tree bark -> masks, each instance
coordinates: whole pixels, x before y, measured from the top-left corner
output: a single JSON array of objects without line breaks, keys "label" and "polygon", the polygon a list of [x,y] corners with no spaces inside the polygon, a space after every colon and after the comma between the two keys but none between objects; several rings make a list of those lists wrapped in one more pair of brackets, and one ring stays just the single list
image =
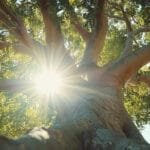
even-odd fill
[{"label": "tree bark", "polygon": [[15,150],[47,150],[51,149],[56,150],[60,149],[61,150],[112,150],[123,150],[128,149],[137,150],[135,149],[144,150],[148,150],[150,147],[145,141],[131,120],[124,107],[123,102],[120,95],[120,91],[112,86],[107,84],[106,85],[99,83],[100,84],[95,84],[85,81],[81,80],[78,84],[80,88],[76,88],[77,84],[72,87],[74,88],[65,89],[72,95],[67,103],[64,102],[65,100],[60,101],[56,108],[58,111],[58,115],[55,123],[52,128],[44,129],[46,128],[37,128],[33,129],[15,141],[2,136],[0,138],[0,143],[2,150],[8,150],[6,149]]},{"label": "tree bark", "polygon": [[105,13],[105,9],[106,1],[104,0],[98,0],[96,3],[96,8],[95,17],[96,21],[95,22],[95,26],[93,31],[90,37],[86,46],[85,52],[82,60],[81,65],[83,65],[87,66],[92,63],[95,64],[97,64],[97,61],[100,53],[101,53],[104,46],[105,41],[108,28],[108,22],[107,17]]},{"label": "tree bark", "polygon": [[120,84],[123,85],[124,85],[126,81],[130,78],[144,65],[150,61],[150,46],[148,45],[149,46],[145,46],[141,48],[140,49],[133,52],[131,51],[132,52],[125,54],[127,55],[122,56],[115,62],[110,66],[107,68],[107,72],[110,73],[120,80]]},{"label": "tree bark", "polygon": [[[26,133],[26,134],[15,140],[0,136],[0,150],[50,150],[48,149],[56,150],[132,150],[149,150],[150,146],[146,143],[129,116],[123,104],[121,89],[127,80],[145,64],[150,61],[150,47],[148,46],[134,52],[130,52],[122,56],[115,62],[102,70],[95,65],[98,58],[98,52],[102,50],[106,36],[107,30],[107,18],[105,15],[105,8],[106,0],[97,0],[96,14],[95,18],[96,22],[95,28],[90,39],[88,38],[89,34],[84,32],[78,24],[75,25],[81,35],[85,40],[89,39],[89,43],[87,45],[83,59],[83,63],[87,65],[86,72],[88,78],[87,82],[80,77],[82,73],[78,75],[76,80],[77,82],[63,90],[70,94],[66,104],[66,98],[57,98],[58,103],[55,107],[57,114],[56,120],[53,127],[47,129],[45,128],[35,128]],[[61,54],[65,56],[63,58],[67,65],[75,66],[73,63],[71,58],[66,54],[62,36],[61,29],[57,21],[57,12],[53,12],[52,9],[48,9],[51,5],[53,9],[55,6],[57,1],[39,0],[39,6],[42,14],[46,32],[46,39],[47,47],[43,46],[41,50],[44,54],[44,58],[47,63],[55,62],[55,58],[60,59]],[[35,49],[37,48],[33,41],[29,36],[22,22],[14,12],[6,5],[4,0],[0,1],[0,16],[5,26],[11,29],[13,27],[13,23],[17,25],[12,30],[21,43],[21,45],[16,45],[16,49],[22,51],[26,51],[27,54],[32,55],[39,55]],[[0,82],[0,90],[11,90],[15,88],[15,90],[31,87],[33,84],[28,81],[8,80],[4,80]],[[52,60],[48,55],[54,56]],[[44,52],[48,50],[48,53]]]},{"label": "tree bark", "polygon": [[8,48],[7,47],[11,44],[9,43],[4,41],[0,41],[0,49]]}]

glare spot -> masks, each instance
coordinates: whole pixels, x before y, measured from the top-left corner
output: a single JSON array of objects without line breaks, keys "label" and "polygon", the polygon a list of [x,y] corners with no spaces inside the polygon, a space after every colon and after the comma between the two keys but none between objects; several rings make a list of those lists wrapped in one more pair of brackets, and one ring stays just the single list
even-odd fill
[{"label": "glare spot", "polygon": [[63,85],[63,77],[60,72],[52,71],[44,71],[43,73],[42,71],[40,75],[40,72],[37,76],[36,74],[34,81],[35,81],[35,87],[37,92],[39,92],[39,94],[54,94],[58,93],[57,94],[61,92],[61,88]]}]

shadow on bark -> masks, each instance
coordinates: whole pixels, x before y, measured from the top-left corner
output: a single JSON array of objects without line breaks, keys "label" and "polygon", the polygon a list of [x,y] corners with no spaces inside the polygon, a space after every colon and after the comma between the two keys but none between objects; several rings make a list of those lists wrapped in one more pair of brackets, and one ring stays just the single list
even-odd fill
[{"label": "shadow on bark", "polygon": [[9,139],[3,136],[0,136],[0,149],[3,150],[150,150],[150,146],[146,143],[141,143],[143,142],[130,139],[115,133],[112,131],[108,129],[99,126],[97,127],[93,127],[90,129],[81,133],[80,135],[76,135],[73,131],[71,132],[66,132],[66,130],[58,129],[35,128],[20,138],[16,140]]}]

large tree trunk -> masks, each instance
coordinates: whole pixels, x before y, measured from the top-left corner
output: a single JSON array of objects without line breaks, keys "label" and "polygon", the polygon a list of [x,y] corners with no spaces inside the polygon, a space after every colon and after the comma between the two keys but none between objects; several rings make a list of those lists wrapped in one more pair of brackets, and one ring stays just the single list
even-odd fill
[{"label": "large tree trunk", "polygon": [[[137,72],[142,66],[150,61],[150,46],[143,47],[142,49],[132,52],[133,35],[143,31],[139,30],[131,34],[129,40],[127,40],[125,49],[121,57],[111,64],[101,69],[96,66],[98,57],[98,53],[102,51],[106,37],[107,29],[107,19],[105,11],[106,0],[97,0],[95,4],[96,6],[95,15],[95,29],[90,34],[82,28],[78,21],[72,21],[76,29],[87,43],[84,56],[83,57],[83,61],[80,66],[80,69],[75,67],[75,64],[66,52],[63,40],[63,36],[61,32],[60,21],[58,21],[56,9],[56,1],[42,0],[38,0],[38,5],[42,13],[46,34],[46,45],[39,48],[40,44],[34,41],[29,35],[23,23],[15,13],[6,5],[5,0],[0,0],[0,8],[2,13],[0,13],[1,20],[4,22],[4,26],[10,30],[13,34],[21,43],[14,46],[15,49],[21,52],[24,52],[37,60],[40,65],[39,60],[44,59],[45,65],[49,65],[51,56],[52,54],[56,58],[60,59],[60,56],[64,56],[62,66],[68,64],[74,73],[78,72],[78,76],[77,83],[71,87],[66,87],[67,94],[69,94],[69,100],[58,98],[54,101],[60,101],[56,107],[58,113],[56,121],[53,127],[47,129],[43,128],[36,128],[31,130],[17,140],[12,140],[0,135],[0,150],[150,150],[150,146],[146,143],[131,119],[124,107],[121,93],[121,89],[129,78]],[[22,81],[15,82],[15,80],[5,80],[0,82],[0,90],[9,90],[26,87],[31,86],[30,82]],[[126,14],[122,7],[121,9],[126,22],[129,32],[132,31]],[[83,72],[89,77],[87,82],[79,77]],[[0,48],[4,48],[10,44],[0,43]],[[74,14],[70,13],[71,17],[77,20],[77,16],[74,16]],[[12,21],[17,27],[12,26]],[[54,8],[55,12],[50,8]]]},{"label": "large tree trunk", "polygon": [[[91,82],[87,82],[83,80],[80,84],[80,88],[67,89],[71,96],[70,100],[66,102],[62,100],[57,107],[59,111],[59,115],[56,122],[53,127],[48,129],[42,128],[37,128],[33,129],[26,134],[20,138],[16,140],[11,140],[4,137],[0,137],[1,150],[50,150],[48,149],[57,150],[112,150],[124,150],[128,149],[137,150],[149,150],[150,146],[146,143],[135,126],[131,120],[124,107],[120,92],[117,86],[107,82],[103,81],[98,84]],[[105,78],[109,75],[105,74]],[[101,78],[104,79],[103,75]]]}]

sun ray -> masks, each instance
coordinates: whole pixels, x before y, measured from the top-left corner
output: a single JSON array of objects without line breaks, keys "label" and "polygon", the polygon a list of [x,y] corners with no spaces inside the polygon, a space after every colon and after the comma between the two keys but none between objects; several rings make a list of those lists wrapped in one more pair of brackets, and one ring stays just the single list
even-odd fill
[{"label": "sun ray", "polygon": [[43,71],[39,74],[34,77],[34,80],[35,88],[37,91],[38,92],[41,94],[46,94],[44,95],[48,94],[52,95],[56,93],[59,93],[61,88],[63,84],[63,78],[61,74],[59,73],[61,72],[57,72],[54,70],[45,70]]}]

